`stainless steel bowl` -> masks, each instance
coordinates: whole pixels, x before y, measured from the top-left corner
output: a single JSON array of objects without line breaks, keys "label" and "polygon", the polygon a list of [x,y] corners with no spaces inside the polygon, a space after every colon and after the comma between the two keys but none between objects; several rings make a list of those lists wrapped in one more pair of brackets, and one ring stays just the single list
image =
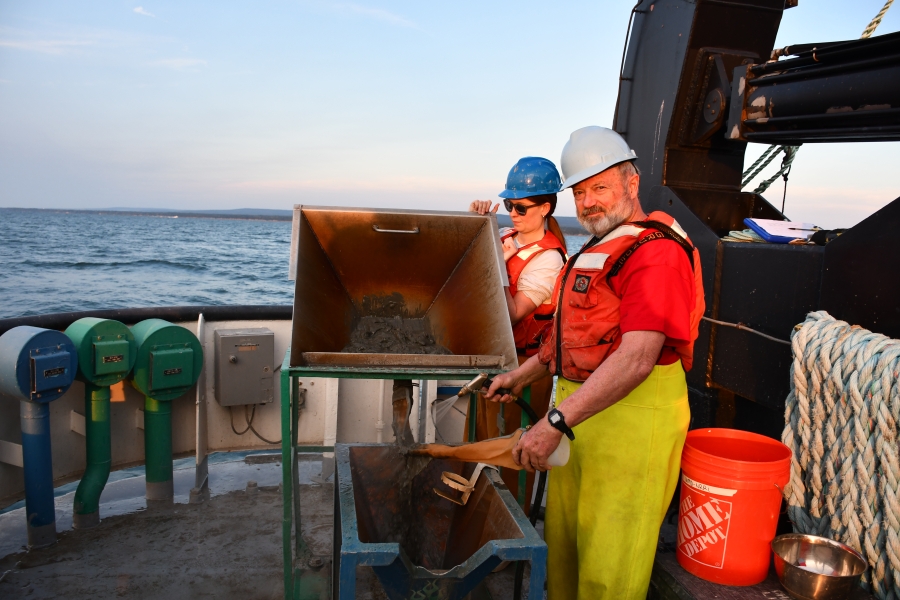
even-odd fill
[{"label": "stainless steel bowl", "polygon": [[771,543],[776,571],[782,585],[792,597],[801,600],[833,600],[849,598],[859,584],[860,579],[866,568],[866,562],[860,554],[845,544],[819,536],[799,534],[785,534],[775,538]]}]

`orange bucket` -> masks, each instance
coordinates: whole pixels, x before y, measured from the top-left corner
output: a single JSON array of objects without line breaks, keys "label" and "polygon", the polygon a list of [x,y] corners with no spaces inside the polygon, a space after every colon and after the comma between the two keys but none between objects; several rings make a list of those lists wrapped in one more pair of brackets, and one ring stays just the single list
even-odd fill
[{"label": "orange bucket", "polygon": [[720,584],[740,586],[754,585],[766,579],[771,559],[770,543],[775,535],[782,498],[781,491],[789,481],[791,452],[787,446],[771,438],[748,432],[729,429],[703,429],[688,432],[682,456],[682,474],[677,543],[677,561],[689,572],[703,579]]}]

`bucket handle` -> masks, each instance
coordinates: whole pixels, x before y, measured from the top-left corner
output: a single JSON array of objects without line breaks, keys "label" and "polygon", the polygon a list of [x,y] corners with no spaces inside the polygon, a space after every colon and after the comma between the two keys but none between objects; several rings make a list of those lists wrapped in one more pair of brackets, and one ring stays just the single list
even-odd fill
[{"label": "bucket handle", "polygon": [[420,231],[419,227],[416,227],[411,230],[382,229],[377,225],[372,225],[373,230],[379,233],[389,233],[412,234],[418,234]]},{"label": "bucket handle", "polygon": [[777,488],[785,502],[785,507],[781,514],[787,514],[788,508],[790,505],[790,499],[785,490],[776,483],[772,484]]}]

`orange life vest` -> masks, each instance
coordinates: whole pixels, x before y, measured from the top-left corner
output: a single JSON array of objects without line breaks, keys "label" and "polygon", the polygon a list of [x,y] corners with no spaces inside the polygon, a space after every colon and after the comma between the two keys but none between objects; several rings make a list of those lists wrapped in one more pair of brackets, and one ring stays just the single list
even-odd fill
[{"label": "orange life vest", "polygon": [[[537,353],[540,346],[541,336],[551,323],[557,305],[550,303],[543,303],[537,307],[535,311],[523,318],[513,326],[514,339],[517,353],[531,356]],[[551,231],[546,231],[541,240],[523,246],[507,261],[506,266],[509,280],[510,292],[514,298],[518,290],[517,283],[519,278],[528,263],[543,252],[550,250],[557,250],[562,257],[564,264],[567,259],[566,250],[558,238]],[[501,241],[515,236],[517,232],[513,231],[502,236]]]},{"label": "orange life vest", "polygon": [[656,210],[645,221],[622,224],[600,240],[592,238],[581,251],[570,259],[558,278],[553,296],[559,307],[553,325],[544,339],[539,352],[540,362],[548,365],[550,372],[573,381],[584,381],[621,343],[619,307],[621,300],[610,286],[609,279],[617,274],[630,256],[643,244],[657,240],[668,239],[680,244],[687,253],[693,269],[695,299],[690,315],[690,344],[674,347],[686,372],[691,369],[693,358],[693,345],[698,335],[699,323],[705,309],[701,269],[699,254],[684,231],[672,217]]}]

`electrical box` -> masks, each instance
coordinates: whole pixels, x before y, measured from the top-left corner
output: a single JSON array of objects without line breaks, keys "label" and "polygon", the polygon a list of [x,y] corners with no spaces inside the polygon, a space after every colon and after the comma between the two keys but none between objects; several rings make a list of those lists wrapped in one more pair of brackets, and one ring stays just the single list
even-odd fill
[{"label": "electrical box", "polygon": [[78,379],[98,387],[111,386],[123,380],[132,369],[136,356],[137,345],[133,334],[126,326],[118,321],[88,317],[77,320],[66,329],[65,333],[72,341],[78,351],[79,368]]},{"label": "electrical box", "polygon": [[119,340],[115,341],[101,341],[93,344],[94,355],[93,368],[94,374],[98,376],[115,374],[123,377],[127,375],[132,357],[132,349],[133,343],[126,340]]},{"label": "electrical box", "polygon": [[240,329],[219,329],[214,332],[215,363],[215,396],[220,405],[224,407],[238,405],[270,403],[274,400],[274,370],[275,356],[273,332],[266,328],[244,328]]},{"label": "electrical box", "polygon": [[203,364],[203,352],[201,344],[194,334],[187,329],[159,319],[148,319],[135,325],[131,329],[137,344],[136,360],[131,379],[134,387],[149,397],[159,401],[166,401],[175,399],[189,391],[199,377]]},{"label": "electrical box", "polygon": [[73,383],[78,367],[78,358],[75,346],[63,332],[27,326],[21,326],[9,330],[0,337],[0,394],[5,394],[16,400],[25,400],[41,404],[50,402],[62,396]]},{"label": "electrical box", "polygon": [[162,345],[154,348],[150,353],[150,384],[149,388],[151,392],[157,392],[174,388],[190,387],[194,381],[193,372],[193,348],[175,345]]}]

